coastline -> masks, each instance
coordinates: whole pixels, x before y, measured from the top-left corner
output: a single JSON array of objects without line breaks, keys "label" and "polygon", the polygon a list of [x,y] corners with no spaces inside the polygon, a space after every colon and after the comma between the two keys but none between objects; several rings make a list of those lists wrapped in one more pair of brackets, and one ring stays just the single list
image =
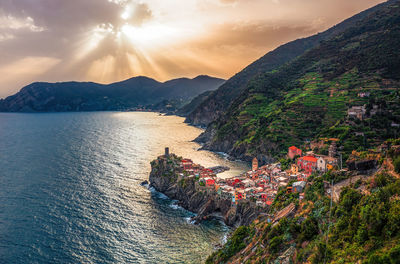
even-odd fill
[{"label": "coastline", "polygon": [[182,177],[183,169],[179,166],[180,158],[173,154],[170,154],[169,157],[161,156],[151,162],[152,168],[149,179],[149,186],[162,193],[171,199],[180,201],[177,204],[185,209],[197,214],[193,219],[197,223],[215,217],[216,213],[222,216],[224,223],[231,227],[237,227],[241,225],[249,225],[263,210],[248,201],[243,201],[233,206],[230,199],[219,197],[213,189],[199,186],[194,177]]}]

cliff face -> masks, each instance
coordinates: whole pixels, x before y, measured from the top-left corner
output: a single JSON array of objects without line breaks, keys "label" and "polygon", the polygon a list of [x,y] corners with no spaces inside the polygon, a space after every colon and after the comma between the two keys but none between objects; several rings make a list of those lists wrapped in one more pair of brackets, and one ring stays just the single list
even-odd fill
[{"label": "cliff face", "polygon": [[248,225],[254,220],[261,211],[261,209],[250,203],[241,203],[236,206],[232,206],[230,200],[223,199],[217,196],[215,192],[206,189],[200,190],[196,189],[196,182],[195,178],[185,177],[180,177],[179,174],[183,172],[179,165],[181,159],[174,155],[170,155],[168,159],[162,156],[155,160],[151,164],[152,168],[149,179],[151,188],[153,187],[158,191],[168,196],[169,198],[178,200],[180,205],[184,208],[197,214],[197,216],[193,219],[197,222],[204,220],[216,214],[220,214],[223,218],[225,223],[230,226]]}]

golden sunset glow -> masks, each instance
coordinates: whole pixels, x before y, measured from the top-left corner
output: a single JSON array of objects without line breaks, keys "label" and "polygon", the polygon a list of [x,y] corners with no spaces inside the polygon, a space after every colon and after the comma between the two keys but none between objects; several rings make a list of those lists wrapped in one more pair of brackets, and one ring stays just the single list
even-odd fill
[{"label": "golden sunset glow", "polygon": [[[0,81],[0,97],[4,97],[13,93],[33,81],[64,81],[71,80],[107,83],[117,81],[139,75],[145,75],[161,81],[179,77],[193,77],[200,74],[206,74],[224,78],[228,78],[267,52],[286,42],[322,31],[350,16],[383,1],[381,0],[323,0],[302,1],[298,0],[159,0],[104,0],[66,1],[56,0],[51,2],[43,0],[34,1],[22,0],[23,1],[0,3],[0,73],[13,72]],[[29,61],[21,67],[14,66]],[[31,58],[41,58],[33,62]]]}]

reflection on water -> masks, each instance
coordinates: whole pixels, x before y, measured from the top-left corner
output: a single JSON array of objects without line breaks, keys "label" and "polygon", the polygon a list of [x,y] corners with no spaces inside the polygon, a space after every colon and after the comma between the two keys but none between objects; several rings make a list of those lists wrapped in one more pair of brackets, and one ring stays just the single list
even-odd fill
[{"label": "reflection on water", "polygon": [[192,215],[161,194],[150,191],[139,184],[148,178],[150,167],[149,162],[164,151],[164,147],[169,146],[172,152],[191,159],[205,166],[225,165],[231,167],[226,176],[238,174],[248,168],[245,164],[228,161],[221,156],[207,151],[196,151],[200,146],[192,141],[202,130],[183,124],[183,118],[171,116],[161,116],[155,113],[132,113],[97,112],[91,113],[11,114],[0,114],[0,262],[11,263],[158,263],[197,263],[203,260],[224,237],[228,229],[218,221],[211,221],[201,225],[193,225],[187,220]]}]

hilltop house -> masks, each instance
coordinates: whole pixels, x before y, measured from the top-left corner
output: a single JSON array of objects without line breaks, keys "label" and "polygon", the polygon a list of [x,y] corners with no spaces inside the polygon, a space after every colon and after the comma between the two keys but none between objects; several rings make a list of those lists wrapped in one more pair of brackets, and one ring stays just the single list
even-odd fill
[{"label": "hilltop house", "polygon": [[299,168],[309,173],[311,173],[317,169],[317,158],[316,158],[313,156],[303,156],[305,157],[300,157],[298,160],[298,164]]},{"label": "hilltop house", "polygon": [[302,154],[302,150],[294,146],[290,146],[292,147],[289,147],[288,152],[288,156],[290,159],[294,159],[297,156],[301,156]]},{"label": "hilltop house", "polygon": [[347,113],[348,115],[348,117],[353,117],[362,120],[364,119],[366,113],[366,109],[365,106],[354,106],[350,108],[349,108]]}]

